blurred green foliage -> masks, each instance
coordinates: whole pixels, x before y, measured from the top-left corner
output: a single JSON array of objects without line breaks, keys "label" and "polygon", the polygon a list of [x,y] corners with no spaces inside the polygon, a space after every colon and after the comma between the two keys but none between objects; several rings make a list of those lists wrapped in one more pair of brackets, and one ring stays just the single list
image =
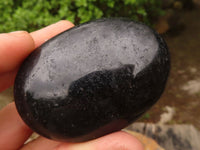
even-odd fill
[{"label": "blurred green foliage", "polygon": [[143,114],[143,116],[139,119],[142,121],[144,121],[150,119],[151,116],[150,113],[146,112],[148,113]]},{"label": "blurred green foliage", "polygon": [[58,21],[62,19],[66,19],[71,21],[76,24],[84,23],[91,20],[100,18],[105,17],[127,17],[135,20],[144,22],[147,24],[152,25],[152,22],[159,16],[163,14],[163,10],[161,8],[161,1],[157,0],[58,0],[0,0],[0,32],[8,32],[16,30],[26,30],[30,32]]}]

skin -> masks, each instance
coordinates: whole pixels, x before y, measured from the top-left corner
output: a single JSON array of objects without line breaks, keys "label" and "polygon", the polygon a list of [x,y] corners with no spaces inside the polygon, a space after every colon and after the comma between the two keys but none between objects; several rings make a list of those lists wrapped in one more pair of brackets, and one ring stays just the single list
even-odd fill
[{"label": "skin", "polygon": [[[18,114],[14,103],[12,103],[3,108],[0,112],[0,148],[6,150],[42,150],[46,149],[51,150],[143,150],[143,146],[136,138],[132,136],[127,133],[121,131],[110,134],[97,139],[82,143],[63,143],[55,141],[50,140],[43,137],[40,137],[35,140],[24,145],[24,143],[29,137],[32,133],[31,129],[24,123]],[[1,92],[13,85],[16,74],[20,65],[23,61],[35,48],[39,46],[46,41],[56,35],[74,26],[71,22],[67,21],[60,21],[56,23],[31,33],[24,31],[19,31],[8,33],[4,33],[0,34],[0,92]]]}]

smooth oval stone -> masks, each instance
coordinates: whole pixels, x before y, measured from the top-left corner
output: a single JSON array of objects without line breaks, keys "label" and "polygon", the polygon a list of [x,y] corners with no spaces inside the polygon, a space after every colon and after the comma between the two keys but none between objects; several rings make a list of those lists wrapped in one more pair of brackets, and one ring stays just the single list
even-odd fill
[{"label": "smooth oval stone", "polygon": [[166,44],[160,36],[146,25],[125,19],[101,19],[78,26],[66,31],[51,39],[35,50],[23,63],[16,77],[14,88],[14,95],[17,109],[22,118],[28,126],[41,135],[51,139],[61,141],[80,142],[90,140],[121,129],[125,127],[134,121],[153,105],[160,97],[164,89],[168,75],[170,66],[168,50]]}]

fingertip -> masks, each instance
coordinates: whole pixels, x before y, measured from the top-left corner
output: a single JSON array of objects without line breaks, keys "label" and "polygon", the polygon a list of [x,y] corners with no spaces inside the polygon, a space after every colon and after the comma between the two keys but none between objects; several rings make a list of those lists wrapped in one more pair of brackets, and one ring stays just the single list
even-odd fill
[{"label": "fingertip", "polygon": [[15,31],[7,33],[7,34],[18,37],[25,36],[30,33],[26,32],[28,31],[22,31],[24,30],[20,31]]},{"label": "fingertip", "polygon": [[37,138],[29,142],[23,146],[24,147],[19,150],[55,150],[56,147],[58,147],[56,146],[60,144],[60,142],[54,141],[40,136],[40,137]]},{"label": "fingertip", "polygon": [[[116,150],[144,150],[142,143],[135,137],[123,131],[118,131],[120,132],[116,132],[101,138],[100,141],[96,141],[95,148],[95,150],[103,150],[101,149],[107,150],[111,150],[109,149]],[[103,147],[104,146],[106,147]]]},{"label": "fingertip", "polygon": [[69,27],[74,27],[74,24],[71,22],[67,20],[60,20],[60,21],[56,23],[59,23],[61,25],[67,26],[66,25]]},{"label": "fingertip", "polygon": [[0,34],[0,42],[3,44],[0,44],[0,73],[8,72],[11,71],[19,66],[24,59],[31,53],[34,48],[34,42],[32,38],[28,32],[24,31],[15,31],[17,32],[5,33]]},{"label": "fingertip", "polygon": [[73,27],[75,25],[69,21],[65,20],[60,20],[62,21],[57,22],[46,27],[36,31],[30,33],[30,34],[34,40],[35,44],[35,47],[38,47],[39,46],[51,38],[64,31],[68,29]]},{"label": "fingertip", "polygon": [[70,144],[62,144],[58,146],[55,150],[92,150],[144,150],[144,148],[142,144],[138,139],[131,135],[125,132],[121,131],[120,132],[116,132],[102,137],[97,139],[82,143]]},{"label": "fingertip", "polygon": [[[20,41],[24,44],[28,43],[28,44],[30,48],[26,50],[32,49],[30,50],[33,50],[34,46],[35,47],[33,38],[31,36],[27,31],[13,31],[15,32],[5,33],[6,34],[10,37],[7,37],[10,38],[8,40],[12,38],[13,37],[15,37],[15,39],[17,39],[22,40]],[[13,36],[11,37],[9,36]]]},{"label": "fingertip", "polygon": [[122,146],[122,148],[124,144],[124,149],[121,150],[144,150],[144,146],[143,145],[137,138],[132,135],[130,135],[130,134],[123,131],[121,131],[117,133],[118,134],[118,138],[116,134],[116,137],[117,137],[116,141],[121,141],[122,144],[123,142]]}]

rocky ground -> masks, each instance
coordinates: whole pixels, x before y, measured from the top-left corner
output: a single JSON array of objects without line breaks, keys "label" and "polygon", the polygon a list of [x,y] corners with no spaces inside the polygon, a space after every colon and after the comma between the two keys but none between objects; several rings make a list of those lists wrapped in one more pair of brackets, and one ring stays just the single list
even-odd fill
[{"label": "rocky ground", "polygon": [[[157,124],[147,123],[148,124],[142,123],[135,123],[126,128],[127,131],[136,131],[136,133],[134,132],[130,132],[128,133],[133,133],[133,135],[137,137],[140,141],[141,140],[145,148],[145,150],[199,150],[200,148],[199,140],[200,138],[200,132],[195,129],[193,125],[180,124],[172,125]],[[139,135],[137,134],[140,133]]]},{"label": "rocky ground", "polygon": [[164,35],[164,39],[165,38],[170,50],[171,56],[171,71],[167,86],[165,91],[158,103],[146,114],[143,116],[142,121],[152,122],[159,122],[161,113],[168,111],[165,106],[170,106],[175,112],[172,117],[172,119],[167,123],[172,124],[179,123],[185,123],[192,124],[200,130],[200,68],[200,18],[200,9],[196,7],[196,9],[188,11],[183,12],[180,18],[183,24],[182,29],[177,31],[178,30],[171,31]]}]

